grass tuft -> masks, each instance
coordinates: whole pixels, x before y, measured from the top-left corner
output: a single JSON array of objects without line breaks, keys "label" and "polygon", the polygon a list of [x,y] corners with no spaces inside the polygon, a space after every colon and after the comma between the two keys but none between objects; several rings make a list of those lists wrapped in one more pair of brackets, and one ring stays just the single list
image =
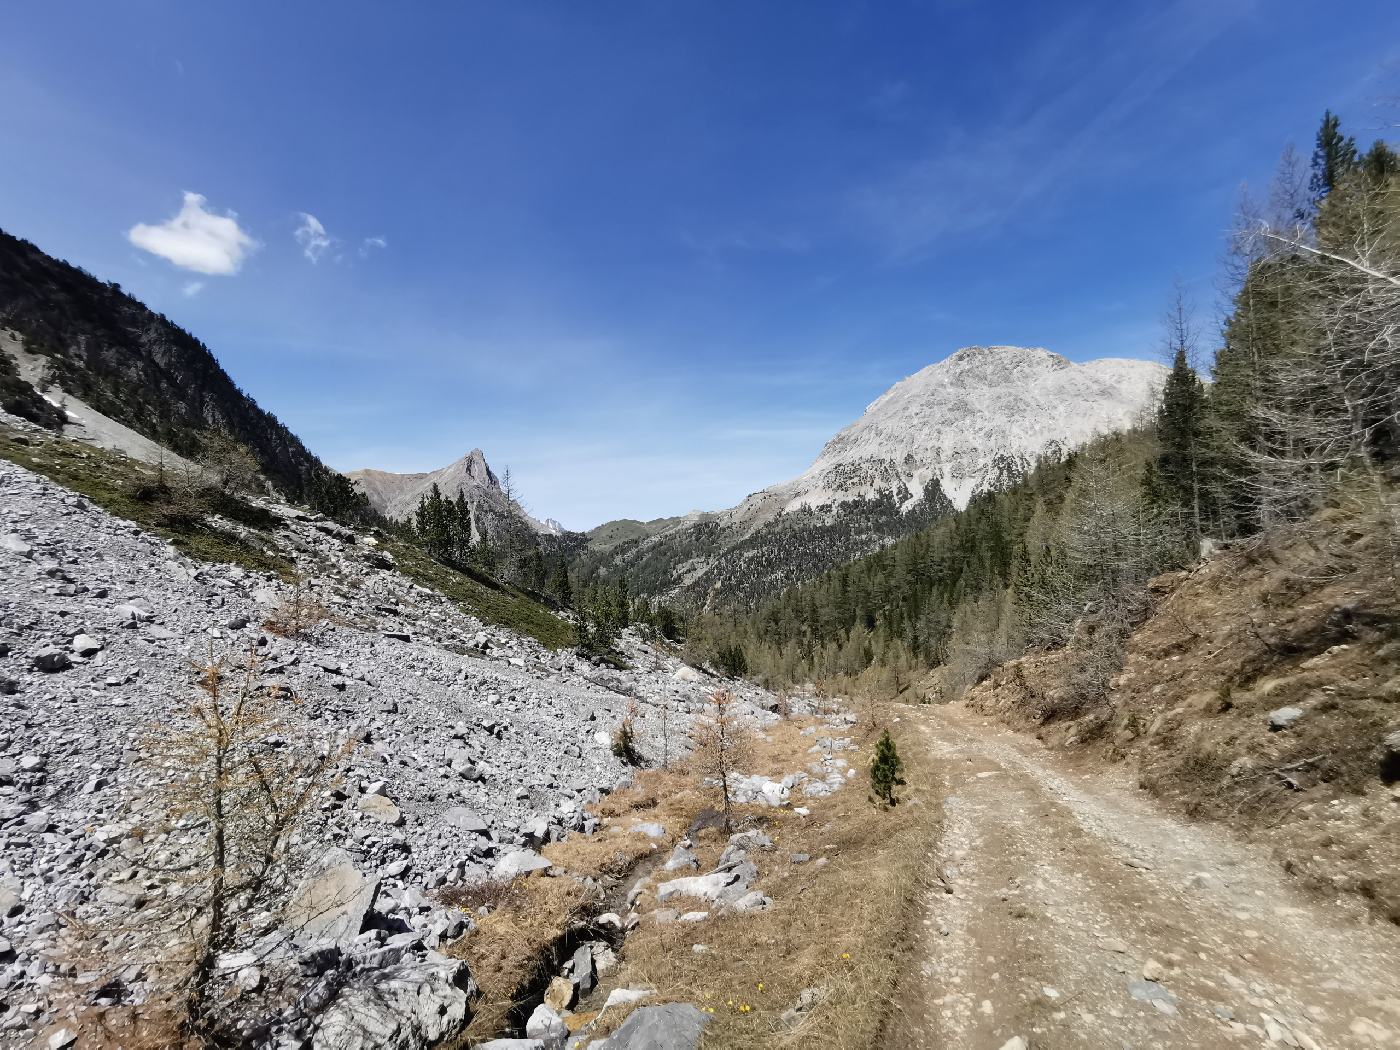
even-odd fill
[{"label": "grass tuft", "polygon": [[519,589],[485,578],[480,578],[443,565],[419,549],[399,539],[389,539],[384,546],[394,558],[400,571],[415,582],[445,595],[482,620],[532,637],[550,649],[568,648],[577,643],[573,627],[537,600]]}]

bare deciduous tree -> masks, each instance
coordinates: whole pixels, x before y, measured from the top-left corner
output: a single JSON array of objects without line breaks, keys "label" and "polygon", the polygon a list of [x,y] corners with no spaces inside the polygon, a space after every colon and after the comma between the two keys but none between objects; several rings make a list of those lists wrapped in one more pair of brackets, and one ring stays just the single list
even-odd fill
[{"label": "bare deciduous tree", "polygon": [[232,676],[212,655],[196,677],[197,698],[143,744],[144,791],[131,801],[130,816],[142,847],[132,861],[131,895],[113,894],[114,904],[90,921],[75,921],[76,954],[99,970],[119,972],[133,965],[143,968],[151,992],[142,1002],[107,1011],[101,1019],[105,1036],[127,1046],[185,1046],[240,1045],[287,1004],[253,1003],[235,994],[236,979],[225,960],[243,955],[269,966],[290,957],[280,951],[295,932],[286,910],[310,861],[302,833],[324,790],[335,781],[349,749],[316,738],[296,716],[295,699],[259,685],[257,663],[252,657]]},{"label": "bare deciduous tree", "polygon": [[250,449],[231,435],[227,430],[217,428],[209,431],[201,438],[200,465],[214,485],[224,493],[237,494],[248,494],[260,491],[263,486],[259,463]]},{"label": "bare deciduous tree", "polygon": [[710,703],[693,724],[690,735],[693,747],[692,762],[698,773],[716,779],[721,799],[726,831],[732,827],[732,801],[731,778],[738,774],[750,759],[752,752],[752,727],[739,709],[739,702],[732,692],[720,689],[711,696]]},{"label": "bare deciduous tree", "polygon": [[1265,526],[1296,519],[1310,512],[1326,493],[1350,477],[1375,475],[1378,461],[1393,457],[1400,446],[1400,187],[1394,179],[1380,186],[1349,186],[1333,195],[1326,216],[1327,237],[1320,244],[1263,221],[1254,233],[1275,266],[1288,270],[1301,287],[1306,333],[1296,350],[1269,359],[1266,380],[1270,396],[1261,398],[1257,411],[1261,440],[1246,452],[1255,474],[1253,485],[1264,511]]}]

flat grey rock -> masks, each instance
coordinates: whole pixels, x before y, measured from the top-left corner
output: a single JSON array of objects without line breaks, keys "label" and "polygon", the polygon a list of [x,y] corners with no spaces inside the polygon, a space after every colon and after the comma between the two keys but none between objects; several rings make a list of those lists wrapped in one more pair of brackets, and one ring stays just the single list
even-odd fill
[{"label": "flat grey rock", "polygon": [[343,944],[351,943],[359,933],[378,889],[378,881],[365,875],[344,850],[333,849],[326,855],[319,871],[310,874],[300,885],[287,910],[286,922],[298,943],[310,943],[324,939]]},{"label": "flat grey rock", "polygon": [[671,1003],[658,1006],[642,1007],[633,1012],[611,1037],[597,1046],[612,1050],[695,1050],[699,1045],[710,1016],[691,1004]]},{"label": "flat grey rock", "polygon": [[552,866],[550,861],[533,851],[521,850],[507,855],[497,863],[492,872],[493,878],[511,878],[536,871],[545,870]]},{"label": "flat grey rock", "polygon": [[461,806],[448,808],[442,814],[439,820],[446,826],[462,832],[484,834],[489,831],[489,824],[474,810]]}]

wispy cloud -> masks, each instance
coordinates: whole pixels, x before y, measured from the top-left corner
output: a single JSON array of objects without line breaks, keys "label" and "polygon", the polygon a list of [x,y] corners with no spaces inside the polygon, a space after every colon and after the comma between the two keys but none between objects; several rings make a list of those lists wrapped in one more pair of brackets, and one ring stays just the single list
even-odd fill
[{"label": "wispy cloud", "polygon": [[[853,189],[848,202],[859,229],[895,260],[918,259],[945,238],[973,232],[993,232],[1031,206],[1075,185],[1078,178],[1115,162],[1100,149],[1103,142],[1195,59],[1200,52],[1255,5],[1256,0],[1217,3],[1204,0],[1179,0],[1161,7],[1114,36],[1113,52],[1124,57],[1103,61],[1097,74],[1074,77],[1062,90],[1010,106],[1000,120],[974,127],[949,126],[924,154]],[[1082,68],[1088,29],[1083,19],[1068,22],[1024,61],[1027,66],[1049,71]],[[1121,37],[1131,37],[1141,46],[1127,47]],[[1156,60],[1142,62],[1144,51]]]},{"label": "wispy cloud", "polygon": [[181,288],[182,294],[186,297],[193,297],[199,294],[205,286],[205,282],[197,280],[188,282]]},{"label": "wispy cloud", "polygon": [[301,222],[294,234],[295,241],[302,247],[304,257],[314,264],[318,263],[327,250],[335,243],[333,238],[329,236],[323,224],[312,214],[305,212],[300,213]]},{"label": "wispy cloud", "polygon": [[777,255],[797,255],[808,251],[812,246],[807,236],[791,231],[771,230],[755,228],[722,228],[701,230],[685,226],[677,235],[680,242],[697,256],[704,265],[722,270],[731,256],[768,254]]},{"label": "wispy cloud", "polygon": [[238,272],[247,256],[260,247],[259,243],[239,226],[234,213],[219,215],[205,209],[206,198],[197,193],[185,192],[180,212],[165,222],[157,224],[137,224],[128,231],[128,239],[136,247],[165,259],[178,267],[207,275],[228,276]]},{"label": "wispy cloud", "polygon": [[300,223],[294,232],[294,238],[306,259],[315,265],[328,256],[331,262],[339,264],[353,261],[355,257],[366,258],[373,252],[387,248],[387,239],[382,236],[365,237],[351,250],[341,238],[330,234],[322,221],[309,212],[299,212]]}]

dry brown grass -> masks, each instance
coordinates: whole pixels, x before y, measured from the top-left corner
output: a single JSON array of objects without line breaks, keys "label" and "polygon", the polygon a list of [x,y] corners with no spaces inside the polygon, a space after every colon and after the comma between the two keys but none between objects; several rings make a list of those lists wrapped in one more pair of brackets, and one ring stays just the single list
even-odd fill
[{"label": "dry brown grass", "polygon": [[[885,811],[869,802],[865,764],[875,739],[859,728],[835,732],[822,727],[821,735],[854,735],[862,749],[842,753],[858,772],[844,789],[827,798],[793,800],[810,808],[810,816],[753,805],[735,806],[736,827],[762,826],[774,840],[775,850],[750,852],[761,873],[754,885],[775,901],[769,912],[714,917],[700,924],[657,924],[649,918],[656,902],[649,891],[637,903],[644,920],[619,949],[621,969],[603,980],[583,1011],[595,1010],[613,987],[651,985],[658,990],[651,1002],[683,1000],[714,1011],[705,1047],[875,1047],[895,986],[905,931],[931,841],[933,816],[926,804],[931,770],[911,733],[907,738],[894,726],[908,780],[899,806]],[[468,959],[484,993],[468,1035],[477,1038],[499,1033],[520,991],[540,979],[539,963],[562,932],[588,912],[626,909],[615,902],[637,875],[664,859],[702,811],[719,809],[719,791],[703,787],[691,769],[640,770],[633,785],[609,796],[593,808],[605,826],[592,836],[576,835],[542,850],[557,866],[616,887],[605,900],[593,899],[572,879],[535,876],[518,882],[475,932],[453,947],[453,955]],[[815,737],[800,734],[815,719],[787,720],[756,737],[751,771],[774,777],[808,767]],[[778,1020],[808,986],[824,989],[823,1000],[793,1029],[784,1028]],[[728,840],[723,830],[708,827],[691,837],[706,871]],[[669,834],[659,841],[629,831],[633,824],[659,822]],[[621,1023],[630,1011],[613,1009],[598,1028],[600,1035]],[[788,860],[793,853],[809,853],[812,861],[796,866]],[[695,942],[710,946],[704,954],[693,951]]]},{"label": "dry brown grass", "polygon": [[[748,823],[763,823],[776,849],[749,853],[760,870],[756,886],[773,899],[773,909],[760,913],[715,915],[701,924],[642,924],[627,940],[617,985],[653,985],[660,1000],[685,1000],[714,1011],[705,1048],[801,1047],[866,1048],[877,1046],[899,974],[906,930],[931,844],[933,815],[925,804],[931,782],[929,765],[910,737],[902,754],[907,768],[903,802],[892,810],[880,810],[869,802],[864,765],[874,738],[861,740],[861,751],[844,753],[859,774],[832,797],[809,800],[810,816],[752,806],[739,808]],[[784,725],[759,747],[772,775],[805,767],[813,738],[798,736],[799,725]],[[779,1018],[809,986],[823,989],[823,1000],[793,1028],[784,1027]],[[716,859],[726,838],[709,830],[697,837],[702,866]],[[808,853],[813,860],[796,866],[789,859],[793,853]],[[708,945],[708,952],[694,952],[695,943]]]},{"label": "dry brown grass", "polygon": [[517,880],[492,913],[477,920],[476,931],[451,946],[448,953],[451,957],[467,959],[481,992],[471,1022],[457,1046],[496,1034],[503,1029],[512,1010],[552,962],[552,947],[565,931],[584,915],[597,896],[583,883],[568,877],[551,878],[537,874]]}]

